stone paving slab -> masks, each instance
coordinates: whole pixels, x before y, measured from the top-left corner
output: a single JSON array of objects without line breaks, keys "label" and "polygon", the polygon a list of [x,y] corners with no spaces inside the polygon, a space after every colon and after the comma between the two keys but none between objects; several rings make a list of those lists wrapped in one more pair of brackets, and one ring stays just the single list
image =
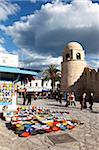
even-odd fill
[{"label": "stone paving slab", "polygon": [[[70,114],[66,116],[69,118],[75,118],[83,122],[84,124],[78,126],[72,130],[62,131],[48,133],[40,135],[38,134],[34,136],[31,136],[27,138],[21,138],[14,134],[13,131],[7,129],[4,121],[0,120],[0,150],[99,150],[99,103],[94,103],[93,110],[93,112],[92,113],[89,109],[83,110],[81,112],[79,102],[77,102],[77,106],[75,107],[69,106],[71,107],[67,108],[64,106],[65,104],[64,102],[61,104],[54,100],[35,100],[37,101],[32,101],[32,105],[39,106],[43,106],[52,110],[57,111],[69,111],[70,113]],[[64,143],[62,144],[55,145],[49,140],[48,135],[54,135],[63,134],[66,133],[73,137],[77,142]]]}]

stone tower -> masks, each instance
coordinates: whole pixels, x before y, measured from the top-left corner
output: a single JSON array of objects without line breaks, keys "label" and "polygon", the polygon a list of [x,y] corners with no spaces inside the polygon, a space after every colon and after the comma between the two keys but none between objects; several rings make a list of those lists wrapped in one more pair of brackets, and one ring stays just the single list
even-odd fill
[{"label": "stone tower", "polygon": [[[75,91],[75,85],[73,88],[73,86],[78,79],[79,79],[83,72],[85,67],[86,67],[85,57],[85,53],[82,46],[79,43],[75,42],[71,42],[69,43],[68,43],[64,49],[63,56],[63,62],[61,64],[62,75],[61,82],[61,91],[71,91],[71,90]],[[72,90],[71,88],[72,86]]]}]

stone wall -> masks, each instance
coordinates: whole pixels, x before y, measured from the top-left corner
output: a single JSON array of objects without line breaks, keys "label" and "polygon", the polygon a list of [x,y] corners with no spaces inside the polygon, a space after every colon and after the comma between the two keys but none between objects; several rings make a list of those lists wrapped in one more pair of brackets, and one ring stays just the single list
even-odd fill
[{"label": "stone wall", "polygon": [[99,72],[94,69],[86,68],[84,68],[84,70],[82,74],[74,84],[70,85],[66,90],[65,85],[63,88],[61,83],[61,87],[62,91],[74,91],[76,95],[77,100],[78,99],[84,91],[85,92],[87,93],[87,94],[91,92],[95,93],[94,94],[94,99],[95,101],[99,101]]}]

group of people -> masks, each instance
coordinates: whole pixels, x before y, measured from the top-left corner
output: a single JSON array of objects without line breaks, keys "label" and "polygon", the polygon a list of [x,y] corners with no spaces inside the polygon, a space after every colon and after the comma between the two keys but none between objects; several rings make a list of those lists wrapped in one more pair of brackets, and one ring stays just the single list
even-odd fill
[{"label": "group of people", "polygon": [[[66,103],[65,104],[66,108],[67,107],[70,105],[72,105],[76,106],[76,104],[75,99],[76,101],[75,93],[73,92],[67,92],[66,94],[66,91],[63,95],[63,93],[59,91],[55,93],[54,94],[55,99],[61,103],[62,103],[62,99],[64,99]],[[94,96],[93,92],[84,92],[84,94],[83,92],[79,98],[79,99],[81,106],[81,110],[84,109],[88,108],[87,107],[87,102],[89,102],[89,109],[92,110],[93,103],[94,97]],[[23,94],[23,105],[25,105],[26,103],[27,100],[27,104],[28,106],[30,104],[31,105],[32,94],[30,92],[26,92],[26,90]],[[34,95],[34,101],[36,97]]]},{"label": "group of people", "polygon": [[[66,103],[65,104],[66,107],[70,106],[71,105],[77,106],[76,105],[76,101],[75,103],[76,97],[74,92],[68,92],[66,93],[65,91],[63,95],[61,92],[57,92],[55,98],[56,96],[56,100],[60,102],[61,103],[62,103],[62,99],[64,99]],[[79,96],[79,100],[81,105],[81,110],[84,109],[88,108],[87,107],[87,102],[89,102],[89,109],[92,110],[93,103],[94,97],[94,96],[93,92],[86,92],[82,93],[80,97]]]},{"label": "group of people", "polygon": [[66,101],[66,105],[64,106],[68,107],[68,105],[72,105],[76,106],[75,97],[75,96],[74,92],[66,93],[66,91],[63,95],[63,93],[59,91],[55,93],[55,99],[61,103],[62,103],[62,99],[64,99]]},{"label": "group of people", "polygon": [[[76,106],[75,97],[75,96],[74,92],[70,92],[72,93],[67,93],[66,97],[65,95],[66,99],[65,97],[66,101],[66,105],[64,106],[68,107],[68,105],[72,105]],[[65,92],[65,94],[66,94],[66,93]]]},{"label": "group of people", "polygon": [[[89,102],[89,109],[92,110],[93,104],[94,96],[93,92],[87,92],[89,93],[83,92],[85,93],[82,93],[79,100],[80,100],[81,108],[81,110],[84,109],[88,108],[87,107],[87,102]],[[64,106],[68,107],[68,105],[70,105],[74,104],[75,107],[76,105],[75,98],[76,100],[74,92],[70,92],[72,93],[67,93],[66,97],[65,95],[66,99],[66,105]]]}]

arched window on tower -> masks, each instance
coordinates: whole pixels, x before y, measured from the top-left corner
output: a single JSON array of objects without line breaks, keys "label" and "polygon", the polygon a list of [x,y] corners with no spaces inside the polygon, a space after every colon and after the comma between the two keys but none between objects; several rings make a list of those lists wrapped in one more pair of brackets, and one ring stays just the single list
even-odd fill
[{"label": "arched window on tower", "polygon": [[66,60],[70,60],[70,54],[68,52],[66,55]]},{"label": "arched window on tower", "polygon": [[81,59],[81,54],[79,53],[76,54],[76,59],[79,60]]}]

